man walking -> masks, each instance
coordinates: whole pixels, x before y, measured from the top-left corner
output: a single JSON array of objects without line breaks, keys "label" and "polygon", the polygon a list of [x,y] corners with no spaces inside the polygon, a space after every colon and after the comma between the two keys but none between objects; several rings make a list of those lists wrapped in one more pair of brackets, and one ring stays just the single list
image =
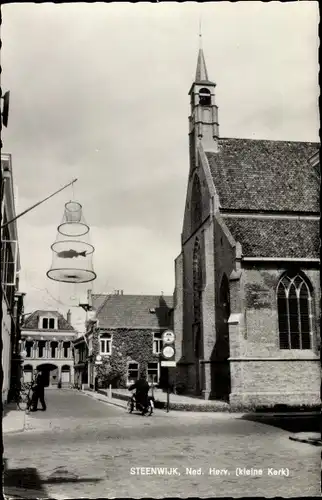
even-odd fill
[{"label": "man walking", "polygon": [[42,410],[46,412],[46,405],[44,397],[44,390],[45,386],[44,382],[44,378],[40,368],[37,368],[37,372],[34,383],[34,390],[32,407],[31,411],[37,411],[38,401],[39,399],[42,406]]}]

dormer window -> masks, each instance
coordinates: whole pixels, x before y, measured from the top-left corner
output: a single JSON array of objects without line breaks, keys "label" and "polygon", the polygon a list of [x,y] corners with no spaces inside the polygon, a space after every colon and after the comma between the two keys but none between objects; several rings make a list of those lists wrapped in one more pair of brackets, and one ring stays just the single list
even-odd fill
[{"label": "dormer window", "polygon": [[43,317],[42,319],[41,317],[41,328],[44,329],[56,329],[56,319],[54,318]]},{"label": "dormer window", "polygon": [[201,105],[210,106],[211,104],[211,95],[210,90],[206,88],[202,88],[199,92],[199,104]]}]

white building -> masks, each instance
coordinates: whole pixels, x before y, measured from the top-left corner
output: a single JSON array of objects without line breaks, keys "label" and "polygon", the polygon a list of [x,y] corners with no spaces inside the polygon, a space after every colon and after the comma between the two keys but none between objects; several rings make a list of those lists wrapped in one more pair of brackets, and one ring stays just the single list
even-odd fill
[{"label": "white building", "polygon": [[26,352],[23,366],[25,382],[30,382],[34,374],[35,370],[39,367],[45,376],[45,386],[55,388],[61,382],[62,388],[74,383],[74,366],[73,343],[77,337],[77,333],[71,325],[71,315],[69,310],[66,320],[59,311],[51,311],[37,310],[30,315],[25,321],[21,329],[21,335],[22,343],[20,348]]}]

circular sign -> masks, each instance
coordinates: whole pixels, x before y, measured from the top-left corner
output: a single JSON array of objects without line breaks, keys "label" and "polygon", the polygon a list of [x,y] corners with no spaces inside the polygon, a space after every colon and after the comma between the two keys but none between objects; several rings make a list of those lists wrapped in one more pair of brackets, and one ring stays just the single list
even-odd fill
[{"label": "circular sign", "polygon": [[98,354],[96,357],[96,361],[101,361],[102,360],[102,356]]},{"label": "circular sign", "polygon": [[174,342],[175,338],[174,332],[170,330],[166,330],[162,335],[162,339],[165,344],[170,344]]},{"label": "circular sign", "polygon": [[173,356],[175,352],[173,347],[171,346],[165,346],[162,351],[162,353],[165,358],[169,358],[173,357]]}]

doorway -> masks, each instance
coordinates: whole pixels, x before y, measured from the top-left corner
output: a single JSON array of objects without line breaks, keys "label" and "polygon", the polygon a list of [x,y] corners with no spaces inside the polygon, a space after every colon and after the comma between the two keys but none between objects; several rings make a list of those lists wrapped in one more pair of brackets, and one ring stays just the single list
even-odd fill
[{"label": "doorway", "polygon": [[45,364],[38,365],[38,367],[41,371],[43,375],[45,387],[57,387],[58,383],[58,375],[59,375],[57,366],[49,363],[45,363]]}]

